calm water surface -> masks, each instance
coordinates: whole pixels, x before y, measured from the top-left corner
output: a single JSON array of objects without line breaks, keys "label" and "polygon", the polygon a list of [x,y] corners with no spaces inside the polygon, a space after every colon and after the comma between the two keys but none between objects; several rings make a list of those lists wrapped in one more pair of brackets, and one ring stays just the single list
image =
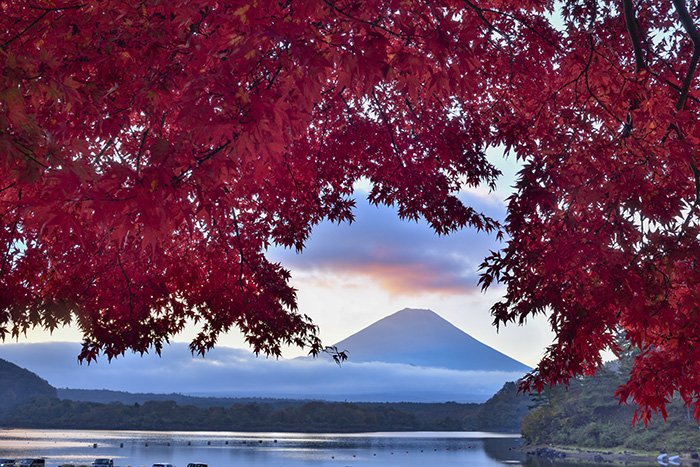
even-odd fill
[{"label": "calm water surface", "polygon": [[512,435],[474,432],[434,432],[334,434],[203,432],[95,431],[47,430],[12,430],[0,430],[0,457],[46,457],[48,467],[54,467],[64,463],[88,464],[97,457],[111,457],[118,466],[150,466],[157,462],[167,462],[179,467],[185,467],[188,462],[205,462],[211,467],[247,466],[266,467],[315,467],[378,466],[427,467],[450,466],[492,466],[523,463],[524,456],[514,449],[520,444],[520,439]]}]

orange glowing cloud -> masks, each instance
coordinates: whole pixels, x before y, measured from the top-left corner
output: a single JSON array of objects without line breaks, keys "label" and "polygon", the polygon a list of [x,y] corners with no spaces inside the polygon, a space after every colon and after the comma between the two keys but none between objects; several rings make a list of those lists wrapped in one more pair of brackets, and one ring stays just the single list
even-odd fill
[{"label": "orange glowing cloud", "polygon": [[[287,250],[274,250],[270,256],[295,271],[312,272],[320,279],[326,274],[343,277],[363,277],[368,278],[390,294],[414,296],[426,293],[449,295],[460,295],[473,293],[478,290],[478,266],[489,251],[499,247],[495,239],[485,234],[469,230],[460,231],[448,236],[437,236],[425,223],[404,221],[399,218],[393,208],[372,206],[366,203],[358,203],[355,222],[351,225],[323,223],[317,227],[302,254]],[[482,208],[489,216],[498,217],[498,212],[488,212],[495,207],[486,205]]]}]

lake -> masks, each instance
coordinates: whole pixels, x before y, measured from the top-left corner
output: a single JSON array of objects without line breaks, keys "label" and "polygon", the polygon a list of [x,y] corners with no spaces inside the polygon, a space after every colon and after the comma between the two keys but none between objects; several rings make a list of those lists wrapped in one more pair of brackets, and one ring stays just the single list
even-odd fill
[{"label": "lake", "polygon": [[223,432],[89,431],[0,429],[0,457],[46,457],[48,467],[55,467],[63,463],[89,464],[97,457],[113,458],[118,466],[150,466],[157,462],[171,463],[178,467],[185,467],[188,462],[202,461],[212,467],[247,466],[272,467],[320,467],[373,466],[431,467],[463,465],[478,466],[491,466],[522,463],[525,457],[515,449],[520,443],[520,438],[515,435],[474,432],[407,432],[348,434],[248,433]]}]

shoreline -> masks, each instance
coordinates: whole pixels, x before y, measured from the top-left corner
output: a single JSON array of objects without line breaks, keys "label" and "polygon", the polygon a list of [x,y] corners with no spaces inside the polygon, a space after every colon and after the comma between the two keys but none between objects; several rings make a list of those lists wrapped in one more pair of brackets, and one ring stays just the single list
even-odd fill
[{"label": "shoreline", "polygon": [[[613,449],[603,450],[574,446],[538,445],[523,445],[521,449],[527,456],[540,459],[576,462],[581,462],[597,464],[603,463],[610,464],[621,464],[630,465],[641,464],[680,465],[675,463],[663,464],[657,460],[659,456],[666,453],[659,453],[620,449]],[[696,452],[682,452],[680,453],[667,453],[666,462],[668,462],[669,456],[679,456],[678,461],[681,465],[700,466],[700,455]]]}]

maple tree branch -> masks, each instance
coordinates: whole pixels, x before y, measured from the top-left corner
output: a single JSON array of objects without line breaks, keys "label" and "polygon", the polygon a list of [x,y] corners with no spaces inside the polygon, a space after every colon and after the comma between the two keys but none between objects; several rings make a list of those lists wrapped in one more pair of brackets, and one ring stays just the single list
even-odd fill
[{"label": "maple tree branch", "polygon": [[490,13],[505,17],[517,22],[535,34],[541,39],[556,49],[559,49],[558,45],[542,34],[543,33],[531,25],[521,18],[509,13],[491,8],[482,8],[467,0],[462,1],[471,9],[477,12],[479,17],[490,29],[499,33],[499,34],[504,35],[501,31],[494,27],[492,23],[487,20],[484,15],[484,12]]},{"label": "maple tree branch", "polygon": [[29,8],[36,10],[52,12],[56,11],[60,11],[72,9],[79,9],[88,6],[88,4],[77,4],[73,5],[69,5],[49,8],[50,7],[43,7],[35,5],[30,5]]},{"label": "maple tree branch", "polygon": [[[301,192],[299,184],[293,172],[287,156],[287,155],[286,151],[283,156],[284,157],[285,165],[290,176],[291,177],[295,187],[297,194],[297,196],[299,196]],[[319,147],[319,153],[321,148],[320,149],[321,144]]]},{"label": "maple tree branch", "polygon": [[[508,86],[510,89],[512,86],[514,75],[513,71],[515,59],[513,51],[513,42],[511,37],[496,27],[485,17],[484,12],[488,12],[496,14],[501,14],[501,12],[494,10],[481,8],[468,0],[462,0],[471,10],[475,11],[480,20],[486,25],[490,32],[494,32],[503,37],[508,44],[509,67]],[[495,99],[493,106],[503,101],[508,93],[508,89],[504,89],[501,95]],[[485,39],[496,48],[502,52],[506,53],[500,45],[492,40],[490,36]]]},{"label": "maple tree branch", "polygon": [[13,42],[19,38],[23,35],[29,30],[37,24],[51,12],[49,11],[45,11],[40,14],[37,18],[28,25],[21,31],[1,45],[0,44],[0,49],[4,49]]},{"label": "maple tree branch", "polygon": [[71,9],[78,9],[87,6],[86,4],[79,4],[75,5],[60,7],[49,8],[34,6],[30,7],[33,9],[42,11],[42,13],[29,24],[21,31],[1,45],[0,44],[0,49],[4,49],[27,32],[37,24],[50,13],[55,12]]},{"label": "maple tree branch", "polygon": [[277,69],[272,73],[272,77],[268,80],[267,90],[271,89],[274,83],[278,77],[281,73],[281,72],[283,68],[281,65],[277,67]]},{"label": "maple tree branch", "polygon": [[524,24],[528,28],[532,28],[528,25],[523,23],[513,16],[509,14],[497,10],[486,8],[482,8],[476,5],[468,0],[462,0],[471,10],[475,11],[480,20],[487,26],[489,30],[495,32],[504,37],[508,37],[505,33],[493,25],[493,23],[486,18],[484,14],[486,12],[504,16]]},{"label": "maple tree branch", "polygon": [[16,180],[15,182],[13,182],[9,185],[1,189],[0,188],[0,193],[9,189],[13,187],[17,184]]},{"label": "maple tree branch", "polygon": [[21,201],[22,195],[22,190],[20,189],[18,193],[18,204],[16,210],[15,221],[14,219],[12,230],[10,234],[10,241],[7,242],[8,246],[7,250],[4,252],[2,264],[0,268],[0,274],[4,275],[6,263],[10,254],[10,250],[9,246],[14,240],[14,236],[17,231],[17,228],[19,224],[21,211],[19,202]]},{"label": "maple tree branch", "polygon": [[672,0],[679,17],[680,22],[692,41],[694,46],[694,52],[681,89],[681,93],[675,109],[680,110],[684,107],[700,57],[700,35],[688,10],[684,0]]},{"label": "maple tree branch", "polygon": [[184,170],[178,175],[173,177],[174,182],[179,182],[183,180],[190,173],[200,166],[205,162],[210,159],[230,145],[231,140],[227,140],[226,142],[215,148],[205,155],[200,157],[195,157],[196,165],[193,167],[191,164]]},{"label": "maple tree branch", "polygon": [[393,127],[391,125],[386,114],[379,101],[374,90],[372,90],[372,97],[377,107],[377,109],[386,127],[390,137],[392,145],[394,149],[394,155],[398,160],[401,167],[404,167],[404,163],[401,157],[399,149],[395,139]]},{"label": "maple tree branch", "polygon": [[353,109],[343,95],[343,91],[346,89],[345,85],[337,95],[343,102],[347,112],[348,120],[351,124],[353,120],[353,114],[354,110]]},{"label": "maple tree branch", "polygon": [[123,276],[125,280],[129,297],[130,320],[133,320],[133,312],[134,308],[133,303],[133,294],[131,288],[131,282],[125,270],[121,261],[119,253],[117,253],[117,261],[120,268]]},{"label": "maple tree branch", "polygon": [[417,121],[422,122],[422,120],[417,114],[415,110],[408,97],[404,95],[404,101],[406,104],[409,110],[414,117]]},{"label": "maple tree branch", "polygon": [[[658,80],[663,82],[671,88],[678,92],[680,94],[682,94],[682,86],[675,83],[665,76],[655,71],[651,68],[647,68],[647,71]],[[655,58],[659,60],[670,73],[680,81],[681,80],[676,71],[666,59],[657,53],[647,45],[647,49]],[[700,99],[693,96],[688,93],[685,98],[700,104]]]},{"label": "maple tree branch", "polygon": [[115,138],[111,137],[105,144],[101,149],[100,151],[96,156],[96,161],[99,165],[100,163],[102,158],[106,152],[113,143]]},{"label": "maple tree branch", "polygon": [[137,155],[136,166],[136,172],[137,176],[138,176],[140,169],[141,159],[146,139],[151,128],[147,128],[143,133],[140,143]]},{"label": "maple tree branch", "polygon": [[231,140],[227,140],[226,142],[213,149],[207,154],[201,157],[197,157],[195,158],[197,162],[197,166],[201,166],[205,162],[210,159],[218,153],[220,152],[230,145]]},{"label": "maple tree branch", "polygon": [[239,262],[239,275],[238,280],[241,292],[245,291],[243,280],[244,270],[243,266],[247,263],[250,268],[250,266],[245,258],[242,246],[242,242],[240,232],[237,215],[234,208],[232,210],[235,234],[238,242]]},{"label": "maple tree branch", "polygon": [[[680,229],[678,237],[679,239],[683,237],[690,222],[694,215],[694,211],[700,206],[700,170],[695,163],[695,161],[691,159],[689,163],[694,179],[695,199]],[[674,129],[680,140],[684,139],[683,135],[677,127],[673,124],[669,125]]]},{"label": "maple tree branch", "polygon": [[[464,3],[471,9],[475,11],[480,20],[484,23],[490,32],[494,32],[503,37],[510,43],[510,37],[503,32],[497,28],[485,17],[484,12],[485,10],[479,7],[467,0],[464,0]],[[493,42],[489,36],[487,39],[488,42],[493,44],[499,50],[503,51],[502,47],[496,43]],[[510,53],[512,59],[512,49]]]},{"label": "maple tree branch", "polygon": [[374,21],[365,20],[354,16],[341,9],[334,3],[328,0],[324,0],[324,3],[332,8],[333,10],[350,19],[370,26],[375,27],[386,32],[394,37],[403,38],[402,34],[393,31],[386,27],[381,25],[380,22],[383,18],[379,18]]},{"label": "maple tree branch", "polygon": [[97,278],[100,274],[96,272],[93,276],[87,283],[86,285],[83,289],[80,295],[84,295],[95,283]]},{"label": "maple tree branch", "polygon": [[50,167],[39,160],[33,155],[34,151],[29,147],[17,139],[13,137],[12,141],[15,145],[19,147],[21,154],[38,165],[46,169],[50,169]]},{"label": "maple tree branch", "polygon": [[[589,54],[585,65],[578,74],[577,76],[564,83],[558,87],[555,91],[551,93],[547,100],[556,99],[557,95],[563,90],[569,86],[573,84],[577,84],[584,75],[587,74],[591,64],[592,63],[593,51],[589,49]],[[546,101],[541,104],[541,105],[534,120],[537,120],[544,109]],[[576,86],[573,88],[576,89]]]},{"label": "maple tree branch", "polygon": [[642,43],[641,42],[641,35],[636,18],[633,5],[632,0],[623,0],[623,9],[626,27],[632,42],[635,59],[636,69],[637,72],[647,68],[644,60]]},{"label": "maple tree branch", "polygon": [[675,8],[679,16],[681,23],[693,42],[695,48],[700,48],[700,34],[697,29],[692,18],[689,13],[686,5],[684,0],[672,0]]},{"label": "maple tree branch", "polygon": [[680,90],[680,95],[678,101],[676,105],[676,110],[680,111],[684,107],[687,100],[694,75],[697,68],[698,62],[700,58],[700,48],[696,47],[694,50],[694,52],[682,86]]},{"label": "maple tree branch", "polygon": [[[685,76],[678,100],[676,104],[676,110],[681,111],[684,107],[688,97],[692,83],[700,58],[700,35],[690,14],[686,5],[685,0],[671,0],[677,12],[680,22],[693,43],[694,48],[692,57]],[[680,237],[685,233],[691,219],[694,215],[694,211],[700,204],[700,171],[695,163],[691,158],[689,164],[693,173],[695,186],[695,199],[681,228]],[[682,140],[683,136],[678,128],[675,130]]]},{"label": "maple tree branch", "polygon": [[690,222],[694,215],[694,211],[700,206],[700,171],[697,167],[693,161],[691,161],[690,166],[693,173],[694,178],[695,190],[695,199],[693,205],[689,209],[689,211],[682,225],[678,234],[679,241],[685,234],[687,232],[687,228]]},{"label": "maple tree branch", "polygon": [[596,95],[593,91],[590,85],[589,77],[589,73],[590,66],[592,62],[593,53],[595,52],[595,48],[592,34],[589,34],[589,48],[590,52],[588,60],[586,66],[584,76],[584,81],[585,85],[590,97],[592,97],[599,106],[609,115],[619,123],[624,126],[627,123],[621,119],[614,114]]}]

